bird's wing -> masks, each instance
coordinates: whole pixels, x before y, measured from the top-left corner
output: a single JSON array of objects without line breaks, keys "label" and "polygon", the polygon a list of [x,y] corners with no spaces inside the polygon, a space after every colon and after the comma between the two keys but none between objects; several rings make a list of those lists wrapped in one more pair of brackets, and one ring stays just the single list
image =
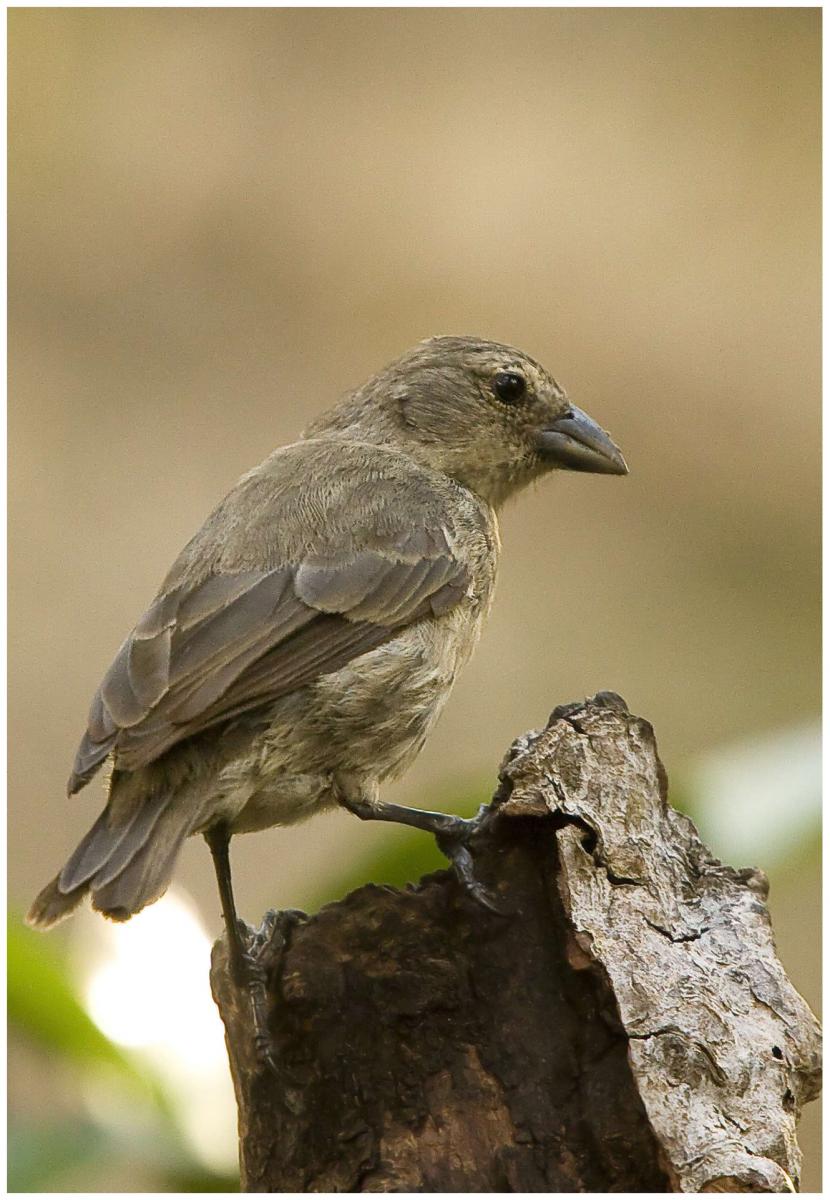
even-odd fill
[{"label": "bird's wing", "polygon": [[267,569],[210,574],[195,585],[184,582],[159,596],[124,643],[92,702],[87,731],[80,745],[69,784],[69,794],[81,789],[112,751],[118,768],[132,770],[151,762],[176,743],[220,721],[285,695],[386,641],[405,625],[431,614],[439,615],[458,603],[471,585],[468,569],[452,552],[447,529],[441,524],[381,535],[373,528],[370,549],[308,554],[300,561]]}]

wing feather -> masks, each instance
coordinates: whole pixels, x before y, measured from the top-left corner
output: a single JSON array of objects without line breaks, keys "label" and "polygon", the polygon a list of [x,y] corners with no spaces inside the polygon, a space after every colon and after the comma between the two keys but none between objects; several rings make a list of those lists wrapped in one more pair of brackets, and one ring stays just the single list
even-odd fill
[{"label": "wing feather", "polygon": [[249,571],[232,575],[222,574],[209,577],[200,587],[184,596],[175,613],[175,624],[182,633],[191,627],[205,621],[214,614],[227,607],[262,580],[262,571]]},{"label": "wing feather", "polygon": [[150,709],[161,699],[169,685],[172,637],[173,629],[167,625],[154,637],[133,636],[130,640],[126,662],[129,684],[133,693],[145,711]]},{"label": "wing feather", "polygon": [[376,540],[373,548],[347,553],[307,555],[299,564],[279,566],[271,570],[212,574],[190,587],[180,583],[155,601],[118,653],[91,705],[88,728],[80,747],[69,784],[70,794],[84,785],[111,752],[119,769],[132,770],[154,760],[176,743],[230,717],[279,698],[382,644],[408,623],[456,605],[469,589],[469,571],[451,554],[446,530],[442,527]]},{"label": "wing feather", "polygon": [[105,712],[116,727],[125,728],[138,723],[146,714],[146,707],[134,692],[129,678],[129,658],[133,637],[129,637],[121,647],[105,677],[101,687],[101,697]]}]

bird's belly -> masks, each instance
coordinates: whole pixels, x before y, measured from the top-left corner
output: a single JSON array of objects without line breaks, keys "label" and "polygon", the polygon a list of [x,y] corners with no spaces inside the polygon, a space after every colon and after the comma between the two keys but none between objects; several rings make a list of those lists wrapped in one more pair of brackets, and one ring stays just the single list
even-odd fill
[{"label": "bird's belly", "polygon": [[235,833],[301,820],[316,810],[338,804],[339,779],[363,781],[367,787],[400,773],[415,758],[445,704],[459,669],[471,652],[481,620],[460,612],[439,623],[434,620],[410,627],[398,637],[275,704],[256,733],[244,760],[228,763],[220,776]]}]

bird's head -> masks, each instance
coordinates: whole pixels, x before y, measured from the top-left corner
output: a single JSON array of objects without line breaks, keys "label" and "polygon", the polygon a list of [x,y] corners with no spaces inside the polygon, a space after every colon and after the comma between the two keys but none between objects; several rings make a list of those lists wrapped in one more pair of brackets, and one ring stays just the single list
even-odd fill
[{"label": "bird's head", "polygon": [[402,449],[427,466],[450,475],[494,505],[539,475],[554,468],[619,475],[628,473],[624,458],[610,438],[589,416],[571,404],[564,390],[541,365],[516,348],[471,337],[434,337],[412,348],[312,425],[307,436],[334,434]]}]

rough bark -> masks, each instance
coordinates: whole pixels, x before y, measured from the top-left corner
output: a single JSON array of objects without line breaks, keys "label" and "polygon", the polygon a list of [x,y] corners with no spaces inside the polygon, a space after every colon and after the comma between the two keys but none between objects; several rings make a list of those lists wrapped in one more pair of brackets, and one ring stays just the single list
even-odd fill
[{"label": "rough bark", "polygon": [[212,984],[225,1024],[239,1108],[242,1185],[247,1191],[785,1191],[797,1188],[800,1160],[794,1129],[800,1107],[819,1092],[819,1026],[776,960],[762,872],[725,867],[703,846],[691,821],[667,806],[665,777],[649,723],[628,713],[619,697],[603,692],[586,703],[557,708],[545,730],[517,739],[502,766],[500,785],[473,847],[478,875],[510,915],[495,916],[469,900],[449,872],[439,872],[404,892],[369,884],[293,927],[287,936],[262,934],[269,971],[267,1005],[276,1069],[263,1068],[256,1055],[248,1000],[228,980],[224,942],[215,947]]}]

